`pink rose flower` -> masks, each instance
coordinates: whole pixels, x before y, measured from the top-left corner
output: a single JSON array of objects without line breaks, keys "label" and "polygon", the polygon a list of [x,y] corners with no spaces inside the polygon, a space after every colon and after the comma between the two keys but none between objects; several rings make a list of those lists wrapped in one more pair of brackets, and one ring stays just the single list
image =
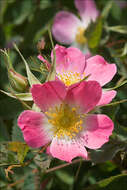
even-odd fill
[{"label": "pink rose flower", "polygon": [[[64,84],[68,87],[71,85],[81,81],[85,78],[87,78],[85,80],[89,81],[93,80],[99,82],[101,86],[103,86],[112,80],[112,79],[116,73],[117,69],[115,64],[111,64],[107,63],[103,57],[98,55],[90,57],[89,53],[84,55],[78,48],[72,47],[67,48],[63,46],[57,45],[55,46],[56,56],[56,80],[60,80],[64,82]],[[103,89],[102,94],[102,96],[99,102],[98,101],[98,106],[110,103],[112,100],[116,95],[116,91],[114,90],[109,90],[107,91]],[[44,62],[44,58],[40,55],[39,54],[38,58]],[[51,57],[53,60],[53,53],[51,53]]]},{"label": "pink rose flower", "polygon": [[84,35],[86,29],[92,20],[94,23],[99,14],[99,12],[96,8],[96,6],[94,0],[75,0],[75,5],[79,12],[81,19],[80,19],[72,13],[65,11],[61,11],[56,14],[52,28],[52,33],[55,39],[59,42],[63,44],[71,44],[76,41],[77,43],[81,44],[81,45],[86,43],[86,39]]},{"label": "pink rose flower", "polygon": [[80,156],[87,160],[88,154],[85,147],[92,149],[99,149],[102,145],[108,141],[114,127],[113,123],[111,119],[105,115],[101,114],[90,114],[89,112],[94,109],[100,100],[101,99],[102,91],[101,87],[98,82],[94,81],[84,81],[73,85],[68,88],[60,81],[51,81],[43,84],[37,84],[32,86],[31,91],[33,98],[34,102],[43,112],[38,112],[27,110],[20,114],[18,120],[18,124],[21,129],[23,133],[24,139],[29,146],[36,148],[43,146],[50,142],[51,142],[49,149],[51,155],[56,158],[69,162],[75,157]]}]

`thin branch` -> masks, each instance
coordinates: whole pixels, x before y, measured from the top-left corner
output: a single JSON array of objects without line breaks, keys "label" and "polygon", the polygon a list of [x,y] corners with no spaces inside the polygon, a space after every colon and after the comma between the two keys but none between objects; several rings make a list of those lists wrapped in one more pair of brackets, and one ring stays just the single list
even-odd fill
[{"label": "thin branch", "polygon": [[106,46],[109,48],[118,44],[125,43],[127,41],[125,40],[117,40],[119,41],[115,41],[107,43]]},{"label": "thin branch", "polygon": [[45,172],[45,173],[49,173],[57,170],[68,166],[71,165],[72,165],[81,161],[81,159],[77,159],[73,161],[74,162],[62,164],[58,166],[51,168],[47,169]]},{"label": "thin branch", "polygon": [[76,173],[74,180],[76,182],[78,178],[79,173],[81,168],[82,163],[82,159],[80,159],[80,162],[77,170]]},{"label": "thin branch", "polygon": [[99,107],[103,108],[102,107],[114,106],[122,103],[127,102],[127,99],[123,99],[123,100],[118,101],[110,103],[110,104],[103,105],[101,106],[97,106]]},{"label": "thin branch", "polygon": [[12,188],[12,187],[16,186],[16,185],[24,182],[24,179],[19,179],[21,180],[18,180],[15,182],[8,185],[8,188]]}]

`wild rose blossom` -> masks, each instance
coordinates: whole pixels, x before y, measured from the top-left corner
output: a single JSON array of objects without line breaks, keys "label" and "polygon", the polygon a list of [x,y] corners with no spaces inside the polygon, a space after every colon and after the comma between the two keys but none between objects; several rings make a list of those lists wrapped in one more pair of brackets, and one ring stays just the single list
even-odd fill
[{"label": "wild rose blossom", "polygon": [[[90,57],[89,58],[88,54],[84,54],[77,48],[71,47],[67,48],[63,46],[57,45],[55,46],[56,56],[56,79],[59,80],[63,81],[66,86],[69,87],[69,86],[85,79],[85,80],[89,81],[94,80],[100,83],[101,86],[103,86],[109,82],[110,81],[111,81],[115,74],[117,69],[115,64],[111,64],[107,63],[103,57],[98,55]],[[99,105],[109,104],[116,95],[116,91],[114,90],[109,90],[107,91],[103,89],[102,94],[102,96],[98,104]],[[42,61],[49,65],[45,59],[40,55],[37,57]],[[51,53],[51,57],[53,60],[53,53]]]},{"label": "wild rose blossom", "polygon": [[72,159],[78,156],[80,156],[86,159],[88,158],[88,154],[86,148],[95,149],[99,148],[108,141],[109,137],[112,133],[113,127],[113,123],[111,119],[105,115],[101,114],[90,114],[89,112],[94,109],[100,100],[101,99],[102,91],[101,87],[98,82],[94,81],[84,81],[73,85],[68,88],[60,81],[51,81],[43,84],[37,84],[32,86],[31,91],[33,98],[35,104],[40,108],[42,112],[37,112],[29,110],[24,111],[18,118],[18,124],[22,131],[26,142],[30,147],[37,148],[43,146],[50,142],[51,142],[49,149],[50,153],[52,156],[64,161],[71,162]]},{"label": "wild rose blossom", "polygon": [[80,19],[72,13],[71,13],[67,11],[61,11],[56,14],[52,28],[52,33],[55,39],[59,42],[63,44],[71,44],[74,42],[81,45],[85,44],[87,40],[84,35],[85,31],[92,20],[92,22],[95,22],[99,14],[99,12],[96,8],[96,6],[94,0],[75,0],[75,5],[79,12],[81,19]]}]

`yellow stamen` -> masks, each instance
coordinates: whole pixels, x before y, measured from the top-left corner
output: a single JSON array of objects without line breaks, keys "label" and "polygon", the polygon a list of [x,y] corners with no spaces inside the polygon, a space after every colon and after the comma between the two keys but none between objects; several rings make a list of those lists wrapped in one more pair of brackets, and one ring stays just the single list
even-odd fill
[{"label": "yellow stamen", "polygon": [[49,118],[48,121],[53,126],[52,129],[55,137],[56,135],[59,138],[66,136],[70,137],[68,138],[72,138],[74,137],[82,130],[82,126],[83,122],[82,115],[78,113],[77,112],[77,108],[75,107],[71,107],[68,105],[64,103],[57,107],[57,106],[53,109],[50,108],[48,112],[45,112],[45,113],[48,117]]},{"label": "yellow stamen", "polygon": [[57,74],[61,81],[63,81],[66,86],[69,86],[80,81],[81,81],[84,76],[85,75],[81,76],[81,74],[77,72],[71,72],[73,71],[68,72],[70,71],[66,72],[63,71],[62,74],[60,73]]},{"label": "yellow stamen", "polygon": [[83,27],[79,27],[77,31],[76,38],[75,37],[76,42],[77,42],[82,45],[86,43],[87,40],[84,34],[85,33],[85,29]]}]

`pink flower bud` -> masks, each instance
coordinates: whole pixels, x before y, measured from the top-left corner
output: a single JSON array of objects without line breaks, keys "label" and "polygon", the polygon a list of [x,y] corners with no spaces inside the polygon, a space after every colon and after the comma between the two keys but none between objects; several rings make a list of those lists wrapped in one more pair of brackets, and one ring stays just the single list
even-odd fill
[{"label": "pink flower bud", "polygon": [[16,91],[19,92],[24,92],[28,90],[28,83],[27,78],[18,73],[12,69],[9,69],[8,71],[8,75],[11,87]]}]

